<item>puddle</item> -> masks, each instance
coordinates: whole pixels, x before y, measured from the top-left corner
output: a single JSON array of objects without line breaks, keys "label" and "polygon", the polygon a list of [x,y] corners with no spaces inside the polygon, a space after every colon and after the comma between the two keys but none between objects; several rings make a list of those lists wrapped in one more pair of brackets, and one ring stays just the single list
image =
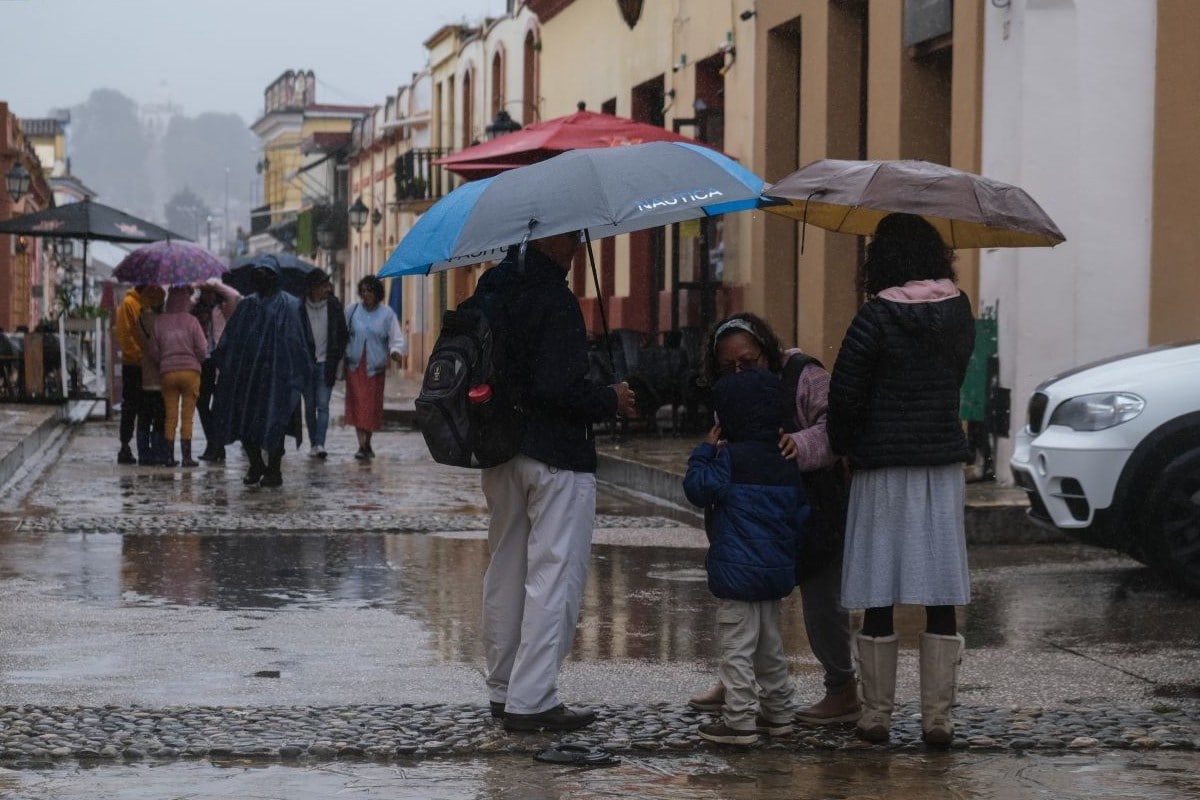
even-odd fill
[{"label": "puddle", "polygon": [[311,767],[173,762],[168,764],[12,771],[0,770],[0,796],[34,800],[158,800],[165,797],[185,797],[191,800],[326,800],[333,797],[384,797],[396,800],[459,800],[469,798],[519,798],[523,800],[626,798],[654,800],[807,800],[818,797],[845,800],[1115,800],[1176,800],[1200,795],[1200,756],[1193,754],[1106,754],[1094,756],[1033,756],[948,754],[936,756],[858,754],[814,755],[774,751],[767,753],[621,759],[619,765],[589,769],[538,764],[526,756],[499,756],[458,760],[430,759],[408,765],[337,763]]}]

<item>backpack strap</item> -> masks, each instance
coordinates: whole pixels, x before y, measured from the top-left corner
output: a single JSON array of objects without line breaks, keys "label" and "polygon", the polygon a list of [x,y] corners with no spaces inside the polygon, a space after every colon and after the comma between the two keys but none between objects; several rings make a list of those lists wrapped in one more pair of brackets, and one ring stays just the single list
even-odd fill
[{"label": "backpack strap", "polygon": [[789,421],[788,432],[794,432],[798,429],[795,420],[795,402],[800,378],[805,368],[811,364],[824,368],[823,364],[816,358],[806,353],[798,352],[790,356],[784,366],[780,384],[784,402],[791,411],[788,417]]}]

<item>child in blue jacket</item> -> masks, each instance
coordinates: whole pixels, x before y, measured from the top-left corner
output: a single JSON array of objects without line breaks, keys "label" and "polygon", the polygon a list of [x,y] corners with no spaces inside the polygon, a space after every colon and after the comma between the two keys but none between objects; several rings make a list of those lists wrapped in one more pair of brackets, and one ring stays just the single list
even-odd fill
[{"label": "child in blue jacket", "polygon": [[780,630],[781,600],[790,594],[795,584],[795,553],[810,511],[794,463],[783,458],[778,448],[779,432],[792,413],[781,392],[779,375],[753,367],[723,377],[713,385],[713,406],[718,422],[690,456],[683,487],[690,502],[707,510],[709,547],[706,560],[709,590],[718,598],[718,638],[723,658],[717,672],[726,689],[721,721],[699,726],[699,736],[714,742],[744,745],[757,742],[760,731],[773,736],[790,733],[793,715],[791,682]]}]

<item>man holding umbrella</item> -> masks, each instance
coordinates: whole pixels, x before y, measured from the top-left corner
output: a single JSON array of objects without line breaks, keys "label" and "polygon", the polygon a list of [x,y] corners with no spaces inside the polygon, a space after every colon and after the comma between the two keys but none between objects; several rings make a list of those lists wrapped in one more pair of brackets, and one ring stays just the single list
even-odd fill
[{"label": "man holding umbrella", "polygon": [[592,723],[594,712],[566,709],[557,696],[557,676],[572,645],[586,577],[594,518],[596,453],[591,425],[619,414],[634,416],[635,396],[626,383],[601,387],[589,383],[585,324],[577,301],[565,278],[581,242],[574,231],[509,248],[506,259],[481,277],[478,290],[503,292],[507,325],[503,330],[504,357],[512,372],[527,417],[518,455],[506,463],[482,471],[482,486],[491,516],[488,535],[491,558],[484,580],[483,630],[491,711],[511,731],[571,731]]}]

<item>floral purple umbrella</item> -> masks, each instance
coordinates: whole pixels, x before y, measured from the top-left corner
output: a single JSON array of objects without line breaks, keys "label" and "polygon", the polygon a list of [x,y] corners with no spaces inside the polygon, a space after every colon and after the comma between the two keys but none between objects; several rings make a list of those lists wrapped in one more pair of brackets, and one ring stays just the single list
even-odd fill
[{"label": "floral purple umbrella", "polygon": [[113,278],[122,282],[135,285],[150,284],[175,286],[188,285],[215,277],[219,279],[229,268],[224,260],[199,245],[191,242],[175,240],[166,240],[152,243],[131,253],[122,260],[113,271]]}]

